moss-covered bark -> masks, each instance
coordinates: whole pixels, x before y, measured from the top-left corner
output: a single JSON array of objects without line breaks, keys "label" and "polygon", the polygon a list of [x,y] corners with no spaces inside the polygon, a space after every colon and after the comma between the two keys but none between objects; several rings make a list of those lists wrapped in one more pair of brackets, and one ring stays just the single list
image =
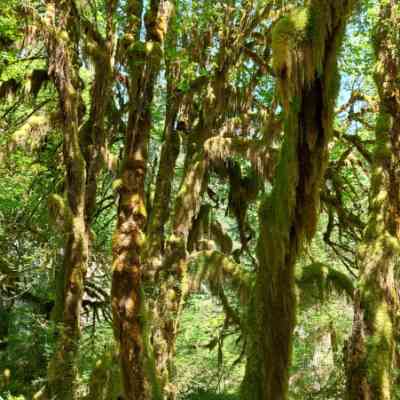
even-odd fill
[{"label": "moss-covered bark", "polygon": [[[46,15],[42,18],[32,9],[27,9],[44,36],[48,57],[48,75],[55,85],[58,94],[63,125],[63,158],[65,166],[65,197],[54,195],[49,198],[50,213],[55,214],[65,238],[64,255],[62,265],[57,273],[56,296],[53,318],[59,327],[57,331],[58,340],[56,350],[48,368],[47,397],[61,399],[75,399],[77,395],[76,391],[77,371],[76,364],[78,353],[80,330],[81,304],[84,290],[84,282],[89,254],[89,237],[91,216],[95,205],[96,191],[96,178],[100,168],[99,155],[105,142],[104,129],[104,120],[111,78],[111,64],[113,40],[113,16],[117,2],[110,0],[107,4],[107,36],[105,40],[86,19],[79,15],[79,11],[73,2],[65,1],[48,1]],[[91,55],[96,66],[96,80],[93,85],[91,110],[88,123],[81,129],[84,112],[82,93],[83,85],[79,75],[80,64],[79,57],[79,46],[82,32],[88,44],[88,51]]]},{"label": "moss-covered bark", "polygon": [[346,356],[347,362],[347,400],[389,400],[393,398],[393,386],[396,337],[399,301],[395,279],[400,251],[400,93],[400,85],[398,81],[398,75],[400,71],[400,56],[391,50],[399,45],[397,32],[400,20],[398,5],[392,2],[382,4],[379,22],[374,35],[377,61],[375,73],[375,77],[380,97],[380,113],[377,119],[376,132],[376,145],[374,153],[369,205],[369,219],[364,235],[363,242],[358,251],[358,264],[360,268],[360,278],[354,308],[354,318],[352,336]]},{"label": "moss-covered bark", "polygon": [[173,7],[171,2],[151,1],[145,17],[146,31],[146,43],[139,42],[140,27],[137,22],[141,20],[142,2],[130,1],[127,5],[129,10],[133,10],[131,32],[127,32],[126,55],[129,71],[129,87],[130,109],[125,137],[125,152],[120,174],[120,180],[118,185],[119,201],[117,225],[113,240],[113,253],[112,302],[114,335],[119,346],[124,398],[128,400],[156,399],[161,398],[160,386],[155,371],[152,349],[149,340],[147,306],[144,297],[142,282],[143,271],[142,252],[145,247],[145,228],[147,216],[145,201],[145,182],[148,144],[151,125],[151,107],[155,81],[159,72],[162,54],[162,46]]},{"label": "moss-covered bark", "polygon": [[77,398],[76,387],[77,370],[76,365],[80,331],[80,313],[88,255],[88,235],[85,222],[85,194],[86,174],[85,161],[81,151],[79,139],[80,109],[80,93],[81,85],[78,73],[79,69],[79,63],[77,59],[77,38],[76,17],[69,2],[64,1],[57,3],[57,28],[55,28],[56,9],[54,3],[48,2],[47,19],[49,26],[45,32],[46,43],[49,56],[49,76],[53,81],[58,92],[63,121],[63,152],[66,171],[65,177],[66,187],[66,217],[64,221],[66,241],[64,252],[63,269],[63,296],[58,297],[62,300],[62,315],[56,350],[48,368],[48,393],[50,398],[55,397],[60,400]]},{"label": "moss-covered bark", "polygon": [[148,262],[151,273],[155,273],[161,262],[161,254],[164,249],[165,229],[165,225],[168,221],[171,207],[171,196],[173,180],[174,176],[173,173],[180,149],[180,139],[178,131],[174,128],[180,102],[180,98],[173,98],[173,94],[176,89],[171,81],[173,79],[170,70],[167,76],[168,81],[167,90],[168,94],[167,103],[167,111],[165,120],[164,141],[161,151],[160,160],[153,202],[147,230],[148,241],[147,246],[146,257],[150,259]]},{"label": "moss-covered bark", "polygon": [[106,112],[112,95],[111,91],[113,74],[113,53],[115,28],[113,20],[115,11],[116,4],[110,0],[107,11],[107,34],[105,40],[99,35],[93,35],[93,37],[88,37],[86,45],[88,54],[90,55],[94,65],[94,76],[91,93],[91,102],[89,116],[86,122],[80,131],[80,138],[82,151],[85,158],[87,171],[86,175],[86,213],[87,225],[90,226],[96,204],[97,186],[97,177],[103,165],[108,166],[108,152],[105,125]]},{"label": "moss-covered bark", "polygon": [[189,233],[193,223],[193,219],[197,216],[200,206],[202,193],[204,192],[204,182],[207,164],[202,153],[199,153],[188,170],[179,190],[175,204],[172,225],[172,234],[167,242],[162,264],[158,270],[156,279],[157,291],[157,298],[154,294],[149,297],[153,298],[152,313],[152,337],[157,374],[164,390],[163,398],[170,400],[175,398],[176,394],[175,388],[172,382],[175,373],[174,368],[175,346],[180,317],[187,288],[186,275],[186,260],[187,254],[186,250]]},{"label": "moss-covered bark", "polygon": [[272,192],[263,202],[259,215],[261,228],[257,252],[260,267],[258,271],[254,297],[248,323],[248,341],[246,373],[242,386],[242,398],[248,399],[267,400],[275,399],[284,400],[288,398],[288,386],[292,347],[292,336],[296,320],[296,302],[294,268],[297,257],[305,242],[313,237],[319,212],[319,190],[326,166],[327,148],[332,131],[334,105],[338,89],[337,58],[346,22],[355,1],[347,0],[311,0],[305,8],[296,10],[276,23],[272,33],[273,64],[277,75],[280,94],[285,113],[285,137]]},{"label": "moss-covered bark", "polygon": [[[183,179],[173,207],[170,236],[166,240],[162,225],[166,222],[171,186],[171,179],[165,176],[171,172],[160,168],[172,168],[175,164],[178,147],[178,137],[166,136],[165,151],[163,150],[160,166],[158,184],[148,231],[150,240],[145,254],[150,256],[148,262],[153,264],[149,281],[145,288],[147,297],[151,302],[149,309],[151,317],[151,338],[153,345],[155,365],[160,384],[163,389],[163,398],[170,400],[176,398],[176,390],[173,383],[175,372],[174,364],[176,340],[180,317],[187,290],[187,252],[189,235],[199,211],[202,197],[207,187],[207,170],[209,166],[209,159],[204,147],[205,141],[211,136],[213,131],[220,128],[222,121],[219,117],[223,106],[226,93],[225,88],[227,76],[227,70],[216,72],[209,80],[204,80],[208,87],[204,88],[203,79],[199,81],[200,85],[199,89],[206,89],[207,95],[200,109],[196,113],[198,120],[194,126],[186,127],[187,146]],[[178,91],[174,93],[175,101],[189,102],[193,101],[193,93],[189,93],[181,99],[182,93]],[[171,104],[171,112],[178,105]],[[166,130],[170,122],[167,114]],[[193,107],[187,103],[184,108]],[[165,131],[170,135],[175,132]]]}]

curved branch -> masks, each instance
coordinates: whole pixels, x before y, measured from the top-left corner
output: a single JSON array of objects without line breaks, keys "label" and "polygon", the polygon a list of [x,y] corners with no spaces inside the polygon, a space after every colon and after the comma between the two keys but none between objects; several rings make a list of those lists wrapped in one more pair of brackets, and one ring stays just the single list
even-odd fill
[{"label": "curved branch", "polygon": [[229,281],[232,288],[236,290],[242,303],[244,303],[250,296],[253,279],[252,273],[244,270],[241,266],[232,260],[231,258],[220,252],[215,250],[206,250],[193,253],[187,258],[187,265],[195,264],[196,268],[189,271],[189,277],[191,274],[190,287],[191,291],[197,291],[203,282],[207,282],[209,286],[215,289],[222,288],[225,282]]},{"label": "curved branch", "polygon": [[244,270],[240,265],[236,263],[230,258],[221,252],[212,250],[194,252],[187,260],[187,264],[195,264],[197,268],[188,271],[189,279],[189,288],[188,293],[192,293],[198,291],[202,283],[207,283],[212,295],[220,299],[222,306],[227,317],[236,325],[241,329],[243,324],[241,316],[230,303],[224,291],[224,282],[229,281],[233,289],[237,292],[241,303],[244,304],[250,296],[253,278],[250,272]]},{"label": "curved branch", "polygon": [[353,280],[347,275],[320,262],[315,262],[303,268],[301,272],[297,277],[296,282],[301,291],[304,293],[313,289],[317,289],[318,293],[318,297],[322,300],[333,292],[340,294],[344,294],[351,299],[353,299],[355,290]]}]

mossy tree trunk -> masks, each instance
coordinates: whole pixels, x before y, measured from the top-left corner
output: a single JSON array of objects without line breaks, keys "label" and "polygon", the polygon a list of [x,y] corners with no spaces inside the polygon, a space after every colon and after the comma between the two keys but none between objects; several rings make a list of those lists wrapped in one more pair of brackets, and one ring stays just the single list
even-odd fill
[{"label": "mossy tree trunk", "polygon": [[[206,89],[207,95],[199,112],[199,121],[193,128],[186,133],[188,137],[185,162],[185,173],[178,193],[175,200],[173,215],[171,219],[172,232],[169,238],[165,241],[165,247],[162,252],[161,263],[156,271],[155,284],[158,288],[157,299],[153,295],[154,303],[152,309],[152,337],[157,373],[164,389],[165,399],[172,400],[176,398],[176,390],[173,383],[175,372],[174,362],[176,341],[180,318],[188,288],[187,283],[187,248],[189,236],[200,209],[202,197],[207,187],[209,160],[204,147],[205,141],[212,135],[212,131],[220,129],[222,121],[217,119],[222,111],[226,95],[225,86],[229,68],[227,67],[222,71],[214,74],[208,82],[203,79],[193,83],[193,91],[198,87]],[[176,152],[176,138],[170,144],[170,151]],[[153,207],[152,214],[166,215]],[[154,207],[164,207],[157,199],[154,203]],[[170,159],[174,164],[176,155],[172,154]],[[164,193],[168,194],[169,187],[165,185]],[[160,164],[161,169],[165,164]]]},{"label": "mossy tree trunk", "polygon": [[263,202],[260,209],[260,235],[257,250],[259,264],[254,297],[250,307],[246,372],[242,386],[242,399],[284,400],[288,398],[289,371],[292,353],[292,336],[296,321],[296,302],[294,269],[298,254],[307,240],[311,240],[315,232],[319,209],[319,191],[326,167],[328,144],[332,133],[334,109],[339,83],[337,68],[337,59],[346,23],[355,1],[349,0],[311,0],[305,8],[295,10],[288,16],[281,18],[274,27],[272,35],[273,64],[277,75],[280,94],[285,113],[285,137],[272,192]]},{"label": "mossy tree trunk", "polygon": [[166,390],[165,399],[171,400],[175,398],[176,394],[175,388],[172,382],[174,375],[174,362],[176,338],[182,309],[187,291],[186,272],[187,244],[189,233],[194,219],[198,214],[203,193],[207,164],[203,154],[198,154],[186,174],[176,199],[172,224],[172,234],[166,245],[164,260],[158,274],[159,294],[155,306],[153,319],[154,323],[152,335],[155,348],[156,363],[158,371]]},{"label": "mossy tree trunk", "polygon": [[[53,315],[55,322],[59,325],[57,347],[48,367],[48,381],[47,394],[49,398],[66,399],[77,399],[76,383],[78,372],[76,366],[79,345],[81,306],[84,289],[84,282],[89,254],[89,237],[91,216],[95,206],[96,190],[96,180],[100,167],[98,154],[105,144],[104,126],[105,112],[111,86],[111,62],[114,30],[113,17],[116,5],[116,0],[106,1],[107,29],[107,36],[104,40],[91,23],[81,16],[73,1],[47,1],[46,13],[43,18],[32,9],[27,7],[28,13],[38,27],[44,38],[48,54],[48,73],[54,84],[58,94],[63,124],[63,158],[65,166],[65,199],[57,195],[50,196],[49,205],[53,213],[57,214],[63,224],[61,228],[65,237],[65,245],[62,266],[57,273],[56,300]],[[102,77],[93,83],[92,101],[88,124],[81,128],[84,112],[84,106],[82,95],[83,84],[79,75],[80,64],[79,47],[82,33],[88,46],[90,55],[96,67],[96,78]],[[91,143],[86,140],[89,136],[96,139]]]},{"label": "mossy tree trunk", "polygon": [[91,89],[90,98],[91,102],[87,120],[80,130],[80,138],[82,151],[86,162],[86,217],[88,228],[91,225],[96,206],[97,186],[97,179],[102,167],[113,170],[113,166],[108,147],[108,139],[105,128],[106,113],[109,108],[109,103],[112,96],[114,54],[116,24],[114,20],[116,12],[117,4],[117,0],[107,0],[105,5],[106,33],[104,38],[91,24],[84,20],[81,29],[86,33],[85,38],[85,48],[94,66],[94,76]]},{"label": "mossy tree trunk", "polygon": [[[164,140],[161,150],[159,166],[155,186],[154,199],[149,214],[149,220],[146,229],[147,239],[145,252],[146,262],[146,271],[145,280],[147,280],[149,285],[156,285],[154,279],[158,268],[161,266],[163,254],[165,249],[165,226],[168,222],[171,212],[171,197],[176,163],[180,150],[181,141],[178,129],[176,129],[178,113],[183,101],[183,96],[177,89],[176,85],[179,80],[179,67],[170,62],[166,56],[165,60],[166,68],[167,91],[166,98],[166,112],[164,126]],[[174,18],[172,18],[171,24],[171,28],[168,32],[167,39],[167,45],[171,48],[176,48],[176,31]]]},{"label": "mossy tree trunk", "polygon": [[377,61],[375,73],[375,78],[380,98],[380,110],[376,127],[376,145],[374,153],[369,204],[369,219],[364,235],[363,242],[358,251],[358,263],[360,270],[360,278],[355,302],[353,327],[351,339],[346,356],[347,364],[347,400],[389,400],[393,398],[393,387],[396,337],[398,324],[397,317],[399,302],[395,276],[397,272],[400,249],[400,87],[398,80],[400,69],[400,56],[391,49],[399,47],[398,28],[400,22],[399,5],[396,1],[382,3],[379,21],[374,34],[374,41]]},{"label": "mossy tree trunk", "polygon": [[[80,330],[80,314],[88,256],[88,234],[85,221],[85,202],[86,164],[79,144],[80,104],[81,83],[78,72],[79,68],[78,53],[77,22],[70,2],[62,1],[57,4],[57,13],[54,2],[48,2],[47,18],[52,27],[46,33],[46,39],[49,57],[49,75],[52,79],[58,92],[63,121],[63,153],[66,172],[65,176],[66,190],[66,203],[64,209],[64,216],[66,240],[63,267],[64,272],[61,327],[55,353],[49,365],[48,378],[48,390],[50,398],[55,397],[60,400],[77,398],[76,387],[77,371],[76,367]],[[57,28],[54,27],[57,19]]]},{"label": "mossy tree trunk", "polygon": [[[227,96],[226,83],[229,67],[234,62],[235,58],[226,62],[222,71],[218,71],[209,77],[200,77],[190,83],[190,90],[185,94],[176,88],[178,68],[172,63],[167,66],[169,79],[168,84],[167,112],[165,124],[165,142],[162,150],[155,194],[149,222],[147,227],[148,239],[145,250],[147,275],[145,284],[146,298],[150,301],[151,339],[153,346],[156,371],[163,393],[163,398],[170,400],[176,398],[176,390],[173,382],[175,373],[174,363],[177,332],[187,290],[186,274],[187,250],[188,238],[200,208],[202,197],[207,187],[207,181],[209,162],[204,146],[205,141],[212,135],[213,131],[220,129],[223,119],[219,118],[223,111]],[[170,207],[172,178],[171,173],[174,167],[179,150],[180,143],[178,130],[187,137],[184,176],[173,206]],[[194,97],[198,92],[204,93],[205,99],[200,110],[191,110]],[[171,234],[167,238],[164,227],[168,221],[171,225]],[[173,129],[175,119],[178,114],[181,118],[176,129]],[[174,32],[170,32],[170,46],[174,47]],[[169,208],[173,208],[172,216],[167,215]],[[196,125],[192,126],[192,121],[197,121]],[[171,80],[175,74],[175,81]],[[220,53],[225,54],[222,48]]]},{"label": "mossy tree trunk", "polygon": [[[163,316],[159,315],[158,305],[162,297],[161,289],[165,284],[160,277],[160,269],[163,263],[165,252],[165,242],[166,232],[165,227],[169,220],[172,210],[172,190],[174,179],[174,172],[181,145],[180,133],[176,127],[179,108],[182,106],[183,96],[177,89],[176,85],[179,78],[179,67],[175,64],[170,62],[169,58],[165,56],[167,86],[165,123],[164,128],[164,142],[162,146],[155,187],[154,199],[151,203],[148,223],[146,229],[147,240],[143,255],[145,271],[143,277],[143,282],[148,310],[149,339],[152,345],[156,376],[160,386],[163,398],[170,398],[172,390],[170,371],[169,365],[166,361],[168,357],[167,345],[162,338],[162,330]],[[176,48],[176,22],[173,14],[167,37],[167,47]]]},{"label": "mossy tree trunk", "polygon": [[126,58],[129,70],[129,95],[130,103],[127,129],[125,136],[125,147],[118,185],[119,201],[117,225],[113,240],[113,253],[112,302],[114,335],[119,346],[124,399],[129,400],[156,399],[161,397],[160,386],[155,373],[153,356],[147,332],[148,319],[142,284],[143,266],[141,258],[145,243],[145,235],[144,231],[147,217],[145,201],[145,186],[146,166],[148,159],[148,144],[151,125],[151,108],[153,97],[154,86],[160,67],[163,43],[173,6],[173,2],[152,0],[145,17],[146,31],[146,42],[140,42],[140,25],[142,10],[142,1],[131,1],[127,3],[127,9],[131,17],[126,36]]}]

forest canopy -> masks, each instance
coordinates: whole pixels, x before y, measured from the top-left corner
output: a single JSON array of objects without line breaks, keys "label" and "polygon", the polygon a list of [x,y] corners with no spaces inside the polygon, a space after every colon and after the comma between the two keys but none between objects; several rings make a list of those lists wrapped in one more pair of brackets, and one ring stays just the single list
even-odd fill
[{"label": "forest canopy", "polygon": [[0,0],[0,400],[308,400],[397,400],[400,394],[400,0]]}]

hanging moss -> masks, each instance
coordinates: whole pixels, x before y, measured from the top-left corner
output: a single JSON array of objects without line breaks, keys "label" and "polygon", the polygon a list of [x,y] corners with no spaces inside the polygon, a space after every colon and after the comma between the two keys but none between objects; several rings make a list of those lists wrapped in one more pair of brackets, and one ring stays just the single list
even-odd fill
[{"label": "hanging moss", "polygon": [[5,99],[3,98],[11,99],[15,96],[18,90],[21,85],[21,83],[16,81],[14,78],[8,80],[1,83],[0,86],[0,100]]},{"label": "hanging moss", "polygon": [[289,79],[292,76],[293,60],[294,53],[299,45],[306,37],[309,15],[309,9],[304,6],[293,11],[288,15],[282,17],[275,25],[272,30],[272,41],[273,63],[273,67],[276,73],[282,76],[282,74],[286,74]]},{"label": "hanging moss", "polygon": [[203,187],[203,182],[206,171],[207,161],[202,153],[196,155],[192,164],[183,181],[175,202],[173,230],[175,235],[180,236],[187,237],[193,216],[197,215],[197,213],[200,207],[200,197]]},{"label": "hanging moss", "polygon": [[280,19],[273,28],[272,36],[273,66],[276,73],[280,98],[285,113],[284,140],[271,194],[264,198],[259,214],[260,235],[257,247],[257,255],[259,262],[254,302],[258,316],[257,323],[259,327],[248,338],[254,342],[249,344],[248,362],[241,393],[248,399],[275,399],[286,400],[288,396],[289,369],[292,349],[292,335],[296,322],[296,298],[294,266],[299,253],[315,233],[319,211],[319,192],[327,162],[328,144],[331,136],[335,102],[337,91],[331,90],[337,86],[338,80],[336,66],[339,49],[348,15],[355,2],[347,0],[311,0],[305,8],[296,10],[287,16]]},{"label": "hanging moss", "polygon": [[229,283],[239,295],[239,299],[245,304],[250,297],[250,291],[253,284],[252,274],[244,269],[232,259],[224,254],[213,250],[211,251],[202,251],[195,253],[188,261],[191,267],[188,270],[191,288],[191,291],[197,291],[202,283],[207,283],[211,286],[216,287],[223,287],[225,282]]},{"label": "hanging moss", "polygon": [[47,71],[47,70],[38,69],[34,69],[27,78],[27,80],[25,83],[25,91],[26,93],[31,95],[35,98],[36,98],[39,92],[44,85],[49,81],[49,77]]},{"label": "hanging moss", "polygon": [[317,288],[317,297],[322,301],[326,298],[333,292],[340,294],[344,294],[352,299],[354,295],[354,285],[351,279],[345,274],[322,263],[314,263],[302,268],[296,277],[297,284],[306,297],[311,293],[314,293],[312,289]]}]

